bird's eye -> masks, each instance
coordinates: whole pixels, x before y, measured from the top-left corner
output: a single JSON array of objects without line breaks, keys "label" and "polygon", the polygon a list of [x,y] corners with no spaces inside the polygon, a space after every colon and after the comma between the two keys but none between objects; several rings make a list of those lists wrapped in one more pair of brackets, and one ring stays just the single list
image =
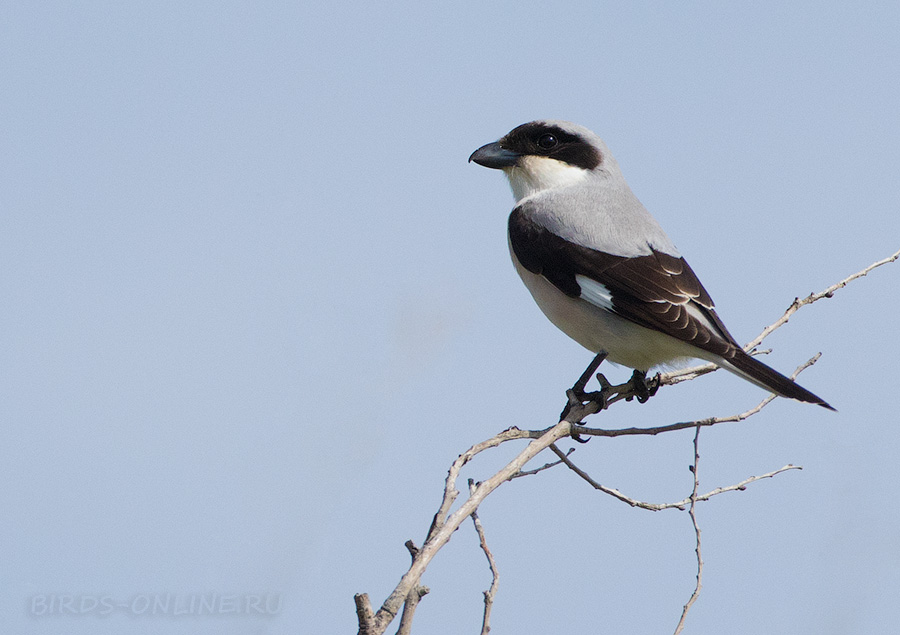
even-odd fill
[{"label": "bird's eye", "polygon": [[542,149],[548,150],[554,147],[558,144],[558,140],[556,136],[548,133],[543,135],[538,139],[537,143]]}]

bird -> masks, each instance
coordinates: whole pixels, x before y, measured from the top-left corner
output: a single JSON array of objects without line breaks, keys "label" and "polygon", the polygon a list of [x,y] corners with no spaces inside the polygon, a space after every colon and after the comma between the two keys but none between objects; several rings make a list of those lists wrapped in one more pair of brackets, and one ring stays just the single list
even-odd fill
[{"label": "bird", "polygon": [[[643,377],[654,367],[676,366],[691,357],[706,360],[774,394],[835,410],[824,400],[744,351],[719,318],[711,297],[669,237],[633,193],[605,142],[588,128],[565,120],[537,120],[517,126],[497,141],[482,146],[473,152],[468,161],[505,172],[516,202],[508,220],[508,244],[514,267],[545,317],[572,339],[602,359],[631,368]],[[592,367],[582,377],[586,383]]]}]

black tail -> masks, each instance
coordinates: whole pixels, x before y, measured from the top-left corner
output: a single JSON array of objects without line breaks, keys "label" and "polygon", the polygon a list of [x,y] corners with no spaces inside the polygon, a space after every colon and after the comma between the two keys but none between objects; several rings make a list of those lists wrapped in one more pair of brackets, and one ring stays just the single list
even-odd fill
[{"label": "black tail", "polygon": [[763,388],[782,396],[800,401],[819,405],[835,412],[835,409],[822,399],[785,376],[759,361],[742,350],[738,349],[734,357],[719,363],[722,367]]}]

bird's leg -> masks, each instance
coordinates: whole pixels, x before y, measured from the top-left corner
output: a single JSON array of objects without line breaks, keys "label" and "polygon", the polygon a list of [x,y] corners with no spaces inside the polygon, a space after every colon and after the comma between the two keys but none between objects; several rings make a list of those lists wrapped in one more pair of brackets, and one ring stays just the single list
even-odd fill
[{"label": "bird's leg", "polygon": [[582,414],[578,421],[584,416],[603,409],[606,402],[606,389],[610,386],[604,379],[600,379],[603,375],[597,376],[601,383],[601,391],[585,392],[586,385],[607,356],[606,352],[600,351],[593,359],[584,372],[575,383],[572,388],[566,391],[568,401],[560,416],[560,420],[564,420],[571,414],[574,407],[583,407],[591,403],[596,408]]},{"label": "bird's leg", "polygon": [[607,356],[607,352],[600,351],[593,359],[586,369],[573,386],[572,390],[577,398],[578,397],[583,401],[587,400],[591,396],[595,395],[595,393],[586,393],[585,390],[587,384],[593,375]]}]

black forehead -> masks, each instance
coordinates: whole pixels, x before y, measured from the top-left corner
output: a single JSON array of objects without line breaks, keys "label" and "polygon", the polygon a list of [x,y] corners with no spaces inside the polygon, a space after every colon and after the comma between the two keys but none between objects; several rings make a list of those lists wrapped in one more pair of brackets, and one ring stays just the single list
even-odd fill
[{"label": "black forehead", "polygon": [[[587,170],[593,170],[602,162],[600,151],[580,135],[566,130],[556,125],[539,122],[531,122],[516,127],[500,140],[501,146],[524,155],[533,155],[550,157]],[[542,148],[537,141],[546,134],[553,134],[559,142],[554,148],[548,149]]]}]

